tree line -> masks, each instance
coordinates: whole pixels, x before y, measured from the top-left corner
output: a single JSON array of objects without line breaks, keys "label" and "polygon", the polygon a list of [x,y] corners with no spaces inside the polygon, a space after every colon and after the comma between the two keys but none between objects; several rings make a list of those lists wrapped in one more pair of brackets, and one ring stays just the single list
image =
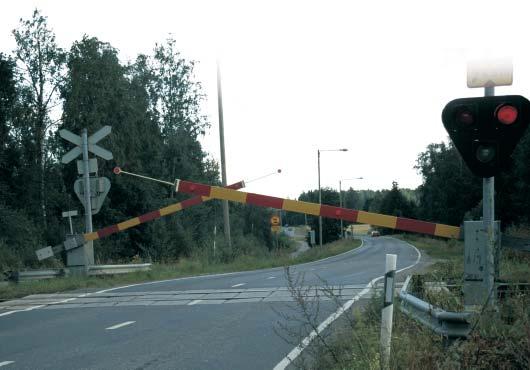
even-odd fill
[{"label": "tree line", "polygon": [[[194,78],[195,62],[186,60],[176,48],[175,41],[170,38],[155,46],[152,54],[139,54],[133,62],[121,63],[116,48],[96,37],[85,35],[67,50],[60,47],[45,16],[36,9],[30,19],[22,19],[13,33],[17,48],[10,53],[0,53],[0,271],[38,265],[34,253],[37,248],[60,243],[69,231],[60,214],[64,211],[78,209],[83,215],[82,206],[73,194],[73,183],[78,177],[75,162],[64,166],[59,160],[72,146],[58,136],[58,131],[63,128],[78,134],[85,127],[91,134],[106,124],[112,126],[112,133],[101,144],[113,153],[114,161],[98,160],[98,175],[112,178],[112,186],[100,212],[93,219],[95,230],[187,198],[160,184],[113,175],[112,168],[118,164],[125,169],[152,177],[172,180],[178,177],[211,184],[220,185],[218,164],[202,148],[199,140],[209,127],[208,119],[200,109],[205,96],[200,85]],[[158,261],[168,261],[212,250],[214,227],[221,232],[217,236],[218,258],[229,260],[242,253],[251,253],[252,248],[266,250],[273,247],[269,224],[270,210],[238,205],[231,205],[231,222],[233,226],[233,246],[225,245],[222,230],[222,213],[218,201],[211,201],[155,222],[148,223],[100,241],[96,251],[97,262],[127,261],[136,255]],[[76,231],[83,232],[82,217],[74,219]]]},{"label": "tree line", "polygon": [[[378,191],[349,189],[342,194],[344,207],[348,208],[459,226],[466,220],[480,220],[482,213],[482,179],[475,176],[470,172],[453,144],[441,142],[428,145],[425,151],[419,153],[414,167],[422,177],[422,184],[415,189],[401,189],[394,180],[390,189]],[[510,227],[528,229],[530,222],[530,157],[530,131],[527,131],[514,152],[511,166],[504,172],[495,178],[495,209],[496,219],[501,220],[501,226],[503,230]],[[338,239],[340,234],[340,221],[331,219],[323,219],[323,237],[325,243]],[[291,213],[285,219],[294,224],[307,223],[315,232],[318,244],[318,217],[309,216],[305,217]],[[338,191],[330,188],[322,188],[322,203],[336,206],[340,204]],[[300,193],[299,200],[318,203],[318,189]],[[392,230],[380,230],[388,233]]]}]

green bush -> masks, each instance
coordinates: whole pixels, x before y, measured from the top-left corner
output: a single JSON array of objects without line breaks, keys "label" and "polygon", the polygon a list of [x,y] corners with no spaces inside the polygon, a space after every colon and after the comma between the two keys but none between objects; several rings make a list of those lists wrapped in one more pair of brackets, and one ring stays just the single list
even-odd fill
[{"label": "green bush", "polygon": [[41,231],[20,211],[11,209],[7,207],[0,205],[0,271],[5,271],[18,269],[24,267],[35,267],[38,263],[34,251],[40,247],[39,243],[41,239]]}]

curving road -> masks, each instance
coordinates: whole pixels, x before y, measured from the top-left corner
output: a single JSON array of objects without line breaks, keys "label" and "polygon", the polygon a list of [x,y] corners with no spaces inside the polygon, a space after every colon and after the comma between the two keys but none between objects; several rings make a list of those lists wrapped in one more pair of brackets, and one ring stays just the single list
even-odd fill
[{"label": "curving road", "polygon": [[[285,355],[293,356],[293,345],[282,340],[275,332],[281,319],[279,312],[296,318],[283,267],[261,270],[176,279],[114,288],[86,294],[38,295],[3,303],[0,307],[0,369],[250,369],[283,369],[289,362]],[[398,256],[398,270],[415,267],[420,260],[420,254],[414,247],[402,241],[388,237],[372,238],[365,237],[361,247],[349,252],[322,260],[290,267],[295,277],[302,272],[304,286],[333,286],[342,303],[354,304],[354,300],[369,296],[373,289],[364,289],[366,285],[384,273],[385,254],[392,253]],[[319,322],[325,321],[337,308],[337,304],[325,298],[317,288],[307,292],[309,299],[319,301]],[[288,322],[292,328],[296,328],[295,322]]]}]

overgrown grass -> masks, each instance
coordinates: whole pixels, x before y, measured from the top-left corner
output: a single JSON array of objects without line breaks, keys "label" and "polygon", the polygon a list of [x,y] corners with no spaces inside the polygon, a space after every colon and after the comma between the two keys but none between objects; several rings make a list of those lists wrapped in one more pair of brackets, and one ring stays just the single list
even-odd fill
[{"label": "overgrown grass", "polygon": [[[510,299],[503,304],[498,314],[487,313],[476,327],[467,341],[457,341],[446,349],[442,337],[434,334],[431,330],[404,315],[395,306],[394,315],[390,369],[397,369],[528,369],[530,365],[530,314],[528,308],[530,297],[518,296]],[[361,310],[344,313],[350,316],[348,320],[342,320],[340,328],[335,327],[330,347],[333,355],[322,346],[318,346],[316,360],[309,366],[303,367],[312,369],[349,370],[380,369],[379,341],[380,337],[380,321],[382,305],[381,298],[377,297]]]},{"label": "overgrown grass", "polygon": [[[398,309],[399,301],[395,303],[390,369],[530,369],[530,293],[522,291],[499,302],[497,311],[493,312],[486,310],[477,315],[474,322],[474,329],[467,341],[456,341],[450,348],[445,348],[443,338],[425,327],[404,315]],[[334,325],[331,345],[322,346],[317,344],[317,356],[308,368],[315,369],[380,369],[379,349],[380,319],[382,304],[382,297],[375,297],[363,308],[345,313],[343,318]],[[462,279],[463,261],[463,243],[409,235],[402,235],[398,237],[412,244],[436,260],[423,280],[437,279],[442,281]],[[505,251],[501,261],[501,275],[508,281],[524,281],[530,276],[529,255],[519,252]],[[431,295],[428,301],[443,301],[446,297],[435,297]],[[462,308],[459,304],[452,302],[449,308]]]},{"label": "overgrown grass", "polygon": [[84,278],[71,276],[67,277],[39,281],[25,282],[17,284],[11,283],[6,286],[0,286],[0,300],[16,298],[31,294],[64,292],[73,290],[86,291],[97,289],[144,282],[208,274],[242,271],[288,266],[313,261],[346,252],[359,246],[361,241],[355,240],[342,240],[327,244],[322,247],[316,247],[302,253],[295,258],[289,257],[290,247],[266,253],[242,255],[227,263],[223,263],[218,259],[213,259],[205,255],[197,255],[191,258],[183,258],[172,264],[153,264],[151,271],[137,272],[128,274],[100,277],[92,277]]}]

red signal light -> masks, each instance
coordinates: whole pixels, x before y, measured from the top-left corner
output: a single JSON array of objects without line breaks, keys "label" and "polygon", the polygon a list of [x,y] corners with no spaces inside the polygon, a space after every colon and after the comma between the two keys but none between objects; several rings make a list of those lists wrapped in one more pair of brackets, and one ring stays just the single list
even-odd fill
[{"label": "red signal light", "polygon": [[517,119],[518,115],[518,109],[511,105],[502,105],[496,109],[496,116],[499,121],[500,122],[505,125],[510,125],[514,123]]}]

